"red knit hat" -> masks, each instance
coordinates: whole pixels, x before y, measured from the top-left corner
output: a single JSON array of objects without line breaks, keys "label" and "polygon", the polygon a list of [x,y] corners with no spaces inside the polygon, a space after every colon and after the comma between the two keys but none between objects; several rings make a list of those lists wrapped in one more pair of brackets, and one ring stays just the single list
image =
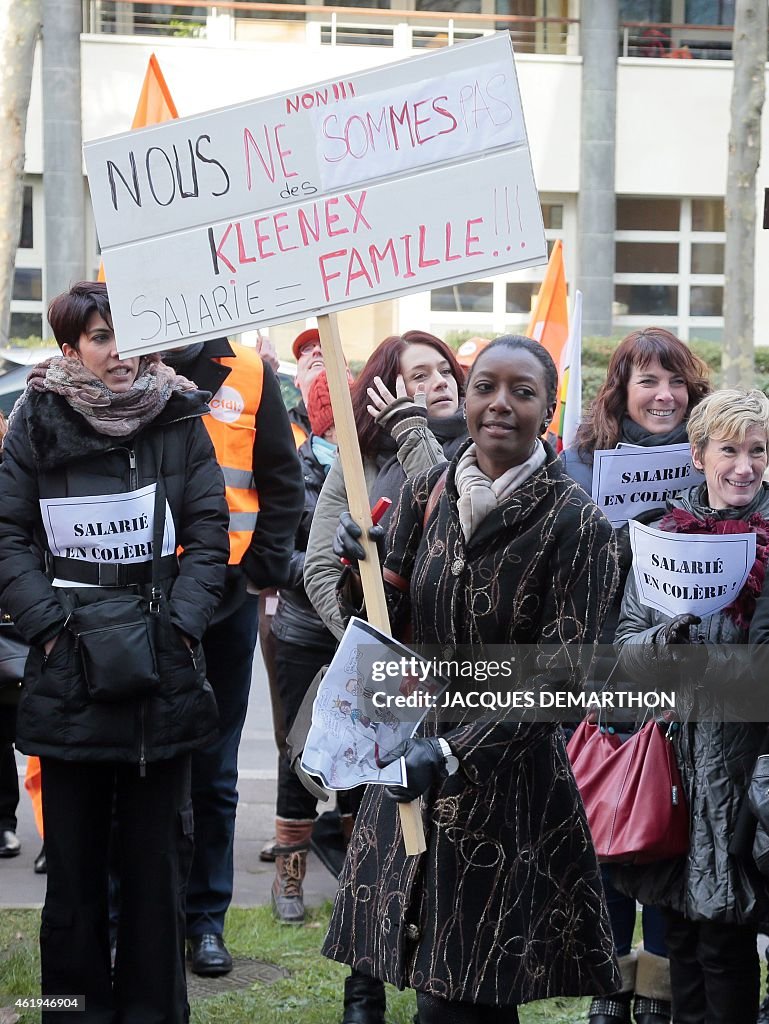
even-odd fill
[{"label": "red knit hat", "polygon": [[334,418],[326,372],[324,371],[318,374],[311,384],[306,404],[312,431],[316,436],[322,437],[330,427],[334,426]]}]

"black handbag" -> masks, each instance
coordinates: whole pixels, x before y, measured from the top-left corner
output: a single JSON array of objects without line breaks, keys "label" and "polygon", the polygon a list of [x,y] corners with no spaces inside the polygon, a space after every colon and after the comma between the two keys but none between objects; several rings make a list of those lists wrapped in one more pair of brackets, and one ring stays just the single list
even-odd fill
[{"label": "black handbag", "polygon": [[152,587],[150,600],[138,593],[122,593],[76,607],[68,615],[66,627],[75,637],[75,650],[80,662],[88,694],[95,702],[119,702],[144,696],[156,690],[160,682],[155,643],[155,633],[159,622],[162,592],[159,586],[159,571],[165,520],[165,491],[162,474],[162,433],[154,505],[152,563]]},{"label": "black handbag", "polygon": [[29,648],[18,633],[10,616],[0,613],[0,705],[15,705],[18,701],[19,692],[24,674]]}]

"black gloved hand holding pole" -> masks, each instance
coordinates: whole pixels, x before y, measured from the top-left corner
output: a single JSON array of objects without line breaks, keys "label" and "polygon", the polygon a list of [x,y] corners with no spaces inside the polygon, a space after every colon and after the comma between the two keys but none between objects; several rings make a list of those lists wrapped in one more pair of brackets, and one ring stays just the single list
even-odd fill
[{"label": "black gloved hand holding pole", "polygon": [[[340,514],[339,521],[332,544],[332,548],[335,554],[353,569],[357,569],[357,564],[360,560],[365,558],[365,551],[358,541],[363,532],[348,510]],[[378,525],[378,521],[391,504],[390,498],[381,498],[372,511],[373,526],[368,531],[369,539],[376,544],[380,563],[384,561],[384,548],[385,532],[383,527]]]},{"label": "black gloved hand holding pole", "polygon": [[421,796],[437,782],[447,778],[449,773],[444,752],[437,737],[421,738],[413,737],[392,750],[386,757],[378,759],[378,767],[385,767],[403,756],[406,765],[407,781],[405,786],[390,785],[385,787],[386,794],[397,802],[410,802]]}]

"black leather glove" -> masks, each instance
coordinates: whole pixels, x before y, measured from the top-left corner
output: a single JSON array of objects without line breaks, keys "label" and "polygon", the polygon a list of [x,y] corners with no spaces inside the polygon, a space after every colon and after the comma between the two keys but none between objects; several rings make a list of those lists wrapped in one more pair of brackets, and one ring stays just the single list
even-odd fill
[{"label": "black leather glove", "polygon": [[[339,518],[339,523],[332,544],[332,549],[336,555],[347,560],[354,569],[359,561],[365,558],[365,551],[358,541],[362,534],[361,529],[353,519],[349,511],[344,511]],[[384,551],[384,528],[377,525],[369,529],[369,539],[376,543],[380,562],[383,561]]]},{"label": "black leather glove", "polygon": [[410,802],[421,796],[435,783],[448,777],[445,755],[436,737],[428,738],[412,738],[396,747],[384,758],[378,758],[378,766],[384,767],[394,762],[400,757],[404,757],[407,771],[407,782],[405,786],[385,786],[385,793],[396,802]]},{"label": "black leather glove", "polygon": [[656,645],[678,645],[691,643],[690,626],[701,624],[701,618],[690,613],[684,613],[676,616],[665,625],[656,636],[655,641]]}]

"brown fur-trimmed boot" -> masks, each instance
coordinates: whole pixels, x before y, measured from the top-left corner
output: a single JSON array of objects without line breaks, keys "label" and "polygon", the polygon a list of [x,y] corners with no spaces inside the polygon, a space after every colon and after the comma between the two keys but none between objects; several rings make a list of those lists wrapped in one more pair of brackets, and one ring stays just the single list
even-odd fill
[{"label": "brown fur-trimmed boot", "polygon": [[276,840],[275,851],[276,877],[272,885],[271,900],[274,915],[280,923],[300,925],[304,922],[305,914],[302,885],[305,876],[307,855],[309,848],[313,822],[309,820],[291,820],[276,818]]},{"label": "brown fur-trimmed boot", "polygon": [[670,1024],[672,1009],[669,959],[652,954],[640,948],[637,954],[637,970],[633,1011],[636,1024]]}]

